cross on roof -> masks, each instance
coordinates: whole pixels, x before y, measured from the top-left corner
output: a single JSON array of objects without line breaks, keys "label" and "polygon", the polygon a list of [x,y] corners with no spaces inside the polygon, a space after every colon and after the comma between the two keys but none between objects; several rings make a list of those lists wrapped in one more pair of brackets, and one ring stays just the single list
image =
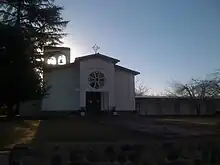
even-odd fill
[{"label": "cross on roof", "polygon": [[95,44],[92,48],[94,50],[95,54],[97,54],[99,49],[101,48]]}]

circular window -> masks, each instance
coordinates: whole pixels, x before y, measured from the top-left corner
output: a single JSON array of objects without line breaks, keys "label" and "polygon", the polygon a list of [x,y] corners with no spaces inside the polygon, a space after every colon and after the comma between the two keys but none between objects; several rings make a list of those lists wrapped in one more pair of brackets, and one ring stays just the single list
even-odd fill
[{"label": "circular window", "polygon": [[95,71],[89,74],[89,76],[88,81],[91,87],[97,89],[102,88],[104,85],[105,81],[105,77],[103,73],[98,71]]}]

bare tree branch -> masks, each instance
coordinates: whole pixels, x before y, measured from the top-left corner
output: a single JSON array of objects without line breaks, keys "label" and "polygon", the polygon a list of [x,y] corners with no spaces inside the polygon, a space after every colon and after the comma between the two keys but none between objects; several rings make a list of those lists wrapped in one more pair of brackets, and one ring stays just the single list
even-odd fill
[{"label": "bare tree branch", "polygon": [[197,98],[204,99],[210,97],[215,97],[220,95],[220,80],[205,80],[193,79],[187,84],[183,84],[178,82],[174,82],[171,86],[171,90],[168,90],[168,93],[172,93],[177,96],[184,97]]},{"label": "bare tree branch", "polygon": [[136,82],[135,85],[136,83],[135,94],[137,96],[143,96],[147,95],[147,94],[149,91],[150,90],[146,87],[147,86],[142,83],[141,84],[139,80],[136,80]]},{"label": "bare tree branch", "polygon": [[183,97],[187,97],[192,99],[192,104],[193,104],[198,115],[200,114],[200,103],[196,98],[204,100],[204,99],[209,98],[219,97],[220,95],[220,73],[217,77],[215,73],[215,77],[212,77],[208,79],[192,79],[189,83],[185,84],[177,82],[174,82],[170,85],[171,89],[172,90],[167,90],[167,94],[169,97],[171,93],[173,95],[171,96]]}]

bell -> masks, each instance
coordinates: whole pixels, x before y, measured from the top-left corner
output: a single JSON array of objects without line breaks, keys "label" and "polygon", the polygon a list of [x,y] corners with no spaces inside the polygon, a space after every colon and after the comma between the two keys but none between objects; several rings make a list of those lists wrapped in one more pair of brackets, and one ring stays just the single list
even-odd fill
[{"label": "bell", "polygon": [[61,63],[62,65],[63,61],[61,58],[59,62],[60,63]]}]

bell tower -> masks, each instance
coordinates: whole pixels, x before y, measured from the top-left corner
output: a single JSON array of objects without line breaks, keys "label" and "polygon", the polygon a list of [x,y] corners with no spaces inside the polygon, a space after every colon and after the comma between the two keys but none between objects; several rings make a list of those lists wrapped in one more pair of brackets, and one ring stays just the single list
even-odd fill
[{"label": "bell tower", "polygon": [[66,47],[59,47],[45,46],[44,49],[44,62],[46,66],[51,66],[62,65],[69,64],[70,62],[70,48]]}]

